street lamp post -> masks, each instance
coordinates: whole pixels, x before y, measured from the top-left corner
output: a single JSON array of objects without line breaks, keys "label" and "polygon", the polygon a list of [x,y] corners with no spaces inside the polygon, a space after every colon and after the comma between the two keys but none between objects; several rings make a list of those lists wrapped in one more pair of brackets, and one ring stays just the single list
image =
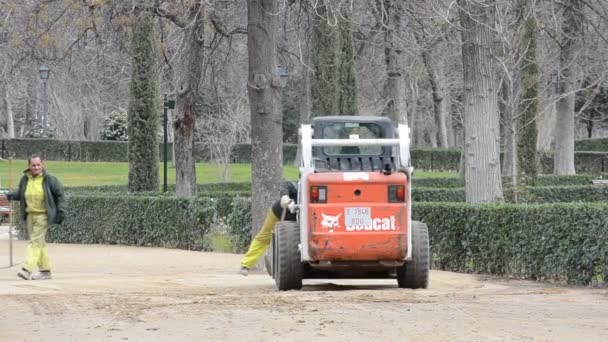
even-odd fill
[{"label": "street lamp post", "polygon": [[175,109],[175,100],[169,100],[166,94],[164,96],[163,108],[164,107],[163,119],[164,135],[163,147],[164,153],[163,152],[164,157],[163,164],[163,192],[167,192],[167,172],[168,150],[168,113],[167,113],[169,109]]},{"label": "street lamp post", "polygon": [[43,127],[44,137],[48,137],[48,99],[47,82],[50,74],[50,70],[46,64],[43,64],[39,69],[40,77],[43,83]]}]

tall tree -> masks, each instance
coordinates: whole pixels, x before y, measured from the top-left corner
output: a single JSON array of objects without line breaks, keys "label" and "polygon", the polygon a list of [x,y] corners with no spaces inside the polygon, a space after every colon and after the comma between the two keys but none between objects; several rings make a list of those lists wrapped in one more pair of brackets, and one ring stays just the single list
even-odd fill
[{"label": "tall tree", "polygon": [[319,16],[314,20],[311,54],[312,64],[315,71],[311,80],[311,88],[312,110],[313,115],[358,115],[357,98],[357,92],[351,31],[349,17],[349,9],[344,9],[342,4],[334,8],[329,6],[330,2],[318,3],[316,10]]},{"label": "tall tree", "polygon": [[457,0],[460,7],[460,15],[463,69],[464,73],[464,92],[463,97],[465,136],[464,154],[465,158],[465,194],[467,202],[477,203],[501,201],[503,197],[500,168],[499,147],[500,138],[497,93],[497,82],[494,63],[495,39],[493,31],[495,26],[495,5],[493,0],[486,1],[482,3],[472,0]]},{"label": "tall tree", "polygon": [[422,61],[427,74],[431,90],[434,119],[434,126],[430,133],[430,139],[432,147],[448,147],[449,122],[448,80],[446,76],[444,58],[442,54],[441,44],[451,32],[451,26],[443,23],[444,19],[440,22],[429,18],[433,10],[425,8],[428,4],[424,2],[407,1],[406,6],[408,14],[408,24],[412,31],[417,45],[420,46]]},{"label": "tall tree", "polygon": [[555,137],[554,172],[557,175],[575,175],[574,160],[575,114],[574,110],[575,106],[575,85],[577,81],[577,75],[575,71],[575,63],[580,46],[580,39],[582,36],[582,14],[583,0],[568,0],[561,3],[563,20],[562,27],[562,37],[560,47],[560,70],[557,96],[559,96],[556,106],[557,117]]},{"label": "tall tree", "polygon": [[280,109],[280,82],[277,70],[277,19],[278,5],[277,0],[249,0],[248,5],[248,61],[249,65],[248,78],[248,90],[251,112],[252,177],[252,235],[256,234],[263,222],[269,204],[278,197],[283,172],[282,133],[282,115]]},{"label": "tall tree", "polygon": [[184,28],[184,43],[181,55],[181,64],[178,77],[177,98],[177,112],[173,123],[174,131],[174,150],[176,173],[176,195],[183,197],[192,196],[196,191],[196,180],[195,163],[193,152],[196,120],[195,101],[200,88],[204,56],[204,28],[205,10],[202,0],[198,0],[191,3],[184,23],[174,20],[177,25]]},{"label": "tall tree", "polygon": [[523,7],[523,17],[521,30],[520,47],[520,55],[519,76],[520,98],[518,103],[519,129],[519,135],[517,143],[518,150],[517,154],[518,158],[518,173],[526,178],[535,178],[537,175],[537,143],[538,131],[536,123],[536,118],[538,114],[538,94],[539,72],[536,55],[537,45],[537,36],[538,26],[537,21],[534,15],[534,2],[527,2]]},{"label": "tall tree", "polygon": [[388,117],[395,123],[408,124],[407,112],[405,107],[402,69],[400,63],[400,56],[402,51],[398,43],[397,37],[401,32],[402,13],[401,2],[397,0],[376,0],[376,7],[378,12],[383,12],[384,14],[380,16],[384,30],[384,49],[386,69],[386,78],[384,88],[385,105],[383,111],[383,115]]},{"label": "tall tree", "polygon": [[134,22],[131,53],[132,69],[129,90],[128,121],[129,151],[129,164],[128,185],[129,191],[157,191],[159,186],[158,139],[160,104],[159,76],[157,62],[158,51],[152,16],[148,12],[136,10]]}]

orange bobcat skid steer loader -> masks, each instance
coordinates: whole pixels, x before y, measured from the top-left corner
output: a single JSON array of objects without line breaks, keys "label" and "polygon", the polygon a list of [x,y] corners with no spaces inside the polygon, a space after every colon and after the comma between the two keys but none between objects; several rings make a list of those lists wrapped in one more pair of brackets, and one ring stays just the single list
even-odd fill
[{"label": "orange bobcat skid steer loader", "polygon": [[313,119],[312,125],[304,125],[300,128],[302,159],[298,189],[298,203],[285,204],[285,209],[297,213],[297,222],[281,221],[276,225],[271,251],[267,257],[266,264],[279,290],[301,289],[304,278],[397,278],[398,286],[404,288],[426,288],[428,284],[430,255],[427,225],[411,220],[411,182],[412,170],[409,152],[409,127],[400,124],[396,130],[389,119],[380,117],[341,116],[337,117],[320,117]]}]

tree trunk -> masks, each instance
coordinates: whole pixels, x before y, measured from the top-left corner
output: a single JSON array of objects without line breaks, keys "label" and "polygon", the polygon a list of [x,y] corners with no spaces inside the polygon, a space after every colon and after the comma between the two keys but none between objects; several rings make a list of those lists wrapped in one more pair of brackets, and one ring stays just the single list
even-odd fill
[{"label": "tree trunk", "polygon": [[511,101],[512,101],[512,87],[509,81],[505,76],[501,82],[501,87],[499,105],[499,109],[502,117],[503,125],[504,149],[502,172],[503,176],[511,177],[516,175],[516,169],[517,165],[516,158],[516,122],[513,117],[513,113]]},{"label": "tree trunk", "polygon": [[421,146],[423,143],[423,130],[418,118],[417,105],[418,92],[418,88],[417,79],[412,79],[409,83],[411,95],[411,98],[409,102],[408,111],[410,115],[409,121],[413,143],[412,141],[412,146]]},{"label": "tree trunk", "polygon": [[249,0],[248,5],[248,54],[249,60],[248,83],[248,92],[250,101],[251,113],[252,178],[252,203],[251,207],[252,223],[252,236],[258,232],[268,211],[269,205],[278,198],[283,171],[282,145],[282,114],[280,110],[280,83],[277,73],[277,19],[278,5],[277,0]]},{"label": "tree trunk", "polygon": [[562,28],[563,34],[560,53],[560,72],[558,94],[559,98],[556,105],[557,118],[556,123],[555,142],[554,165],[554,174],[559,175],[575,175],[574,158],[575,102],[575,84],[577,79],[575,69],[575,54],[578,53],[579,45],[579,39],[582,34],[582,21],[581,17],[582,5],[582,0],[569,0],[564,3],[563,8],[563,23]]},{"label": "tree trunk", "polygon": [[432,91],[434,118],[435,127],[432,131],[436,137],[436,146],[444,148],[448,147],[447,116],[447,112],[448,104],[446,98],[446,94],[445,87],[443,83],[443,67],[441,63],[434,59],[431,50],[425,49],[422,54],[423,62],[428,75]]},{"label": "tree trunk", "polygon": [[400,123],[408,125],[407,114],[404,99],[402,68],[401,68],[399,59],[402,51],[397,45],[395,34],[400,32],[401,26],[401,11],[399,7],[399,0],[384,0],[382,4],[377,0],[376,6],[382,11],[382,6],[385,12],[383,25],[386,29],[384,37],[384,48],[386,68],[386,78],[384,88],[385,106],[383,110],[383,116],[389,117],[394,124]]},{"label": "tree trunk", "polygon": [[536,121],[538,110],[538,94],[539,72],[536,60],[537,32],[537,24],[536,19],[533,14],[533,9],[529,3],[524,10],[526,16],[522,22],[522,29],[520,41],[520,50],[521,59],[519,69],[521,95],[518,102],[519,130],[519,137],[517,146],[518,164],[518,173],[526,179],[529,178],[535,179],[537,175],[537,152],[536,152],[538,132]]},{"label": "tree trunk", "polygon": [[15,138],[14,117],[12,106],[11,97],[10,98],[8,83],[5,82],[3,86],[2,85],[3,91],[3,99],[6,116],[6,126],[7,130],[6,132],[8,138]]},{"label": "tree trunk", "polygon": [[[299,128],[304,124],[309,124],[311,120],[312,107],[311,106],[311,72],[307,66],[302,66],[303,74],[302,91],[303,95],[300,100],[299,107]],[[306,65],[308,65],[310,58],[310,50],[309,46],[310,39],[307,39],[305,44],[304,51],[303,60]],[[301,162],[302,154],[301,147],[298,140],[297,145],[296,157],[294,161],[294,166],[299,167]]]},{"label": "tree trunk", "polygon": [[196,192],[196,179],[195,162],[193,154],[194,142],[194,133],[196,121],[196,113],[195,108],[196,96],[200,95],[199,86],[201,81],[204,56],[204,8],[201,2],[196,1],[190,8],[188,18],[191,23],[184,31],[185,39],[180,71],[179,84],[177,91],[177,109],[175,118],[173,122],[174,132],[174,153],[176,173],[176,195],[182,197],[193,196]]},{"label": "tree trunk", "polygon": [[470,0],[458,0],[461,10],[460,15],[463,65],[464,71],[464,94],[463,98],[465,135],[465,193],[466,201],[473,203],[496,202],[503,199],[499,154],[499,142],[500,138],[497,96],[497,84],[494,62],[495,41],[493,31],[495,25],[494,6],[493,1],[487,1],[483,4]]}]

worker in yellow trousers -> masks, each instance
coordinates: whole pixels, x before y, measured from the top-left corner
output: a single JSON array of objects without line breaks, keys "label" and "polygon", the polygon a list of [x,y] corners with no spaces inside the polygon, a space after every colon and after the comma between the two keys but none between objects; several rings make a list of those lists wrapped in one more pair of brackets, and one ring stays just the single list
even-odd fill
[{"label": "worker in yellow trousers", "polygon": [[[273,232],[276,224],[282,216],[284,208],[289,201],[297,200],[297,186],[295,182],[286,182],[281,191],[282,196],[280,200],[275,201],[269,210],[263,225],[251,243],[249,249],[241,261],[240,274],[247,276],[251,268],[255,266],[260,257],[264,254],[271,242]],[[284,219],[287,221],[296,221],[296,214],[286,210]]]},{"label": "worker in yellow trousers", "polygon": [[[30,241],[26,249],[26,259],[17,275],[25,280],[40,280],[51,279],[51,265],[49,259],[45,240],[50,224],[62,224],[65,214],[66,204],[63,187],[59,180],[45,170],[40,155],[32,155],[28,160],[28,167],[20,181],[18,190],[7,195],[7,199],[20,202],[20,216],[26,223]],[[38,273],[32,276],[32,272],[38,268]]]}]

